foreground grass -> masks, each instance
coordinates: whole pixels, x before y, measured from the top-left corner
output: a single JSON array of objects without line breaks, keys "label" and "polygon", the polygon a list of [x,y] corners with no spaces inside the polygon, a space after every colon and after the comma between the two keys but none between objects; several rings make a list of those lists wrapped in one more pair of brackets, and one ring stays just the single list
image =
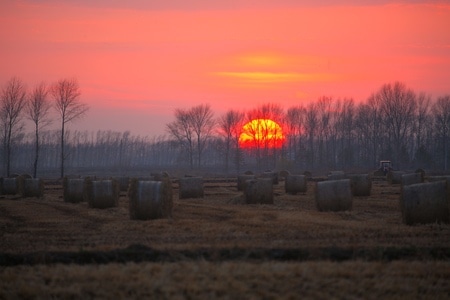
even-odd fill
[{"label": "foreground grass", "polygon": [[90,299],[94,298],[113,299],[140,299],[144,298],[163,299],[323,299],[448,299],[450,295],[450,261],[404,261],[382,262],[349,261],[340,263],[327,261],[317,262],[225,262],[215,263],[203,261],[197,262],[187,262],[175,263],[139,263],[92,265],[44,265],[7,267],[0,270],[0,299],[52,299],[56,298],[71,299],[75,298]]}]

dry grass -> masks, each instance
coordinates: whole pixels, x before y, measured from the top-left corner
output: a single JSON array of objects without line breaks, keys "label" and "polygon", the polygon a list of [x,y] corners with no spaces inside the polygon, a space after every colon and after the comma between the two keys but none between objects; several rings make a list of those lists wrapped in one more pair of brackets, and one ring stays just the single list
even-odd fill
[{"label": "dry grass", "polygon": [[0,271],[0,299],[19,298],[51,299],[55,298],[110,299],[289,299],[439,299],[447,299],[450,292],[450,262],[394,262],[390,263],[353,261],[341,263],[331,262],[314,262],[292,263],[268,262],[257,263],[247,262],[231,262],[213,263],[201,261],[197,262],[165,263],[115,264],[89,266],[70,265],[36,266],[22,266],[14,268],[5,268]]},{"label": "dry grass", "polygon": [[[378,181],[374,181],[371,196],[354,198],[352,211],[336,212],[318,212],[314,200],[315,186],[309,181],[306,194],[291,195],[284,193],[284,183],[274,186],[274,205],[235,205],[233,199],[243,194],[236,189],[236,182],[205,183],[205,198],[178,200],[178,187],[174,186],[173,218],[144,221],[129,220],[129,203],[125,193],[121,193],[117,207],[102,209],[89,208],[87,203],[65,203],[61,186],[47,184],[44,197],[20,199],[14,196],[3,196],[0,200],[0,253],[22,254],[32,252],[62,251],[79,253],[85,251],[106,251],[138,244],[164,251],[211,249],[310,249],[332,247],[351,249],[418,248],[450,248],[450,224],[404,225],[399,205],[400,186]],[[214,261],[182,259],[174,263],[158,262],[95,265],[22,265],[0,268],[0,298],[144,298],[222,298],[226,299],[273,298],[419,298],[448,299],[450,291],[450,263],[448,258],[431,259],[418,256],[394,261],[351,259],[340,263],[324,260],[291,261],[287,262],[272,260],[224,260]]]}]

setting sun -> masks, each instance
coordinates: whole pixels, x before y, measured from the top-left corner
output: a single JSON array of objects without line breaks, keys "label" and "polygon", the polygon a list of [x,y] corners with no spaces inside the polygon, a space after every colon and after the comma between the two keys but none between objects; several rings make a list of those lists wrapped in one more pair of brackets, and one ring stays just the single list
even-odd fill
[{"label": "setting sun", "polygon": [[254,119],[243,126],[241,134],[239,138],[239,142],[242,148],[280,148],[284,141],[285,137],[284,137],[282,129],[280,125],[274,121],[269,119]]}]

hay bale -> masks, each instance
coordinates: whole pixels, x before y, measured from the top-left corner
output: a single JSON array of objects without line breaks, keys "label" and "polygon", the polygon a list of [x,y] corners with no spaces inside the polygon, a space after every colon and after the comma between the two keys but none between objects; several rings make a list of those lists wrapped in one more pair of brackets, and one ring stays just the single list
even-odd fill
[{"label": "hay bale", "polygon": [[255,174],[251,171],[249,170],[244,173],[246,175],[253,175]]},{"label": "hay bale", "polygon": [[422,181],[420,182],[424,182],[426,175],[426,173],[424,169],[420,168],[418,169],[416,169],[414,173],[420,173],[422,178]]},{"label": "hay bale", "polygon": [[24,179],[20,176],[16,176],[18,177],[8,178],[2,178],[1,185],[1,194],[6,195],[16,195],[18,194],[23,195],[23,185]]},{"label": "hay bale", "polygon": [[387,176],[387,181],[391,184],[401,184],[402,182],[402,175],[406,173],[402,171],[392,171],[392,170],[388,172],[386,176]]},{"label": "hay bale", "polygon": [[445,176],[445,175],[441,176],[427,176],[426,179],[428,182],[445,181],[449,182],[450,180],[450,175]]},{"label": "hay bale", "polygon": [[244,175],[239,175],[237,179],[237,187],[238,191],[242,191],[245,190],[246,181],[248,180],[255,179],[255,175],[248,175],[242,174]]},{"label": "hay bale", "polygon": [[135,220],[145,220],[172,217],[173,201],[172,185],[170,180],[167,178],[161,181],[140,181],[134,178],[131,182],[128,194],[129,200],[129,205],[130,219]]},{"label": "hay bale", "polygon": [[261,178],[259,179],[252,179],[247,181],[244,192],[245,204],[273,204],[273,180],[270,178]]},{"label": "hay bale", "polygon": [[279,180],[278,173],[273,171],[265,171],[261,176],[261,178],[268,178],[272,179],[272,183],[274,184],[278,184],[279,182]]},{"label": "hay bale", "polygon": [[[170,175],[166,172],[161,172],[159,173],[152,173],[151,175],[154,181],[162,181],[166,179],[170,179]],[[193,176],[188,176],[191,177]]]},{"label": "hay bale", "polygon": [[317,207],[319,211],[337,211],[352,210],[352,199],[351,184],[350,179],[341,179],[343,180],[338,180],[317,182],[315,194],[315,198]]},{"label": "hay bale", "polygon": [[421,173],[411,173],[409,174],[402,174],[401,178],[401,182],[402,186],[405,186],[413,184],[421,183],[423,182],[423,178]]},{"label": "hay bale", "polygon": [[307,180],[305,175],[293,175],[289,174],[286,178],[285,183],[285,192],[290,194],[305,193],[306,193],[307,189]]},{"label": "hay bale", "polygon": [[21,175],[20,175],[24,180],[27,179],[32,179],[33,177],[29,174],[23,174]]},{"label": "hay bale", "polygon": [[342,171],[330,171],[327,176],[327,180],[338,180],[345,179],[345,173]]},{"label": "hay bale", "polygon": [[448,185],[446,181],[438,181],[436,182],[422,183],[407,185],[402,188],[402,193],[400,198],[401,204],[402,219],[404,223],[408,225],[432,223],[437,222],[449,223],[449,202]]},{"label": "hay bale", "polygon": [[191,198],[203,198],[204,196],[203,178],[201,177],[185,177],[179,179],[179,197],[180,199]]},{"label": "hay bale", "polygon": [[303,175],[305,175],[307,180],[313,179],[312,178],[312,173],[309,171],[304,171]]},{"label": "hay bale", "polygon": [[279,177],[279,179],[284,180],[286,180],[286,178],[289,174],[290,176],[290,172],[286,170],[281,170],[283,171],[280,171],[278,175]]},{"label": "hay bale", "polygon": [[87,194],[85,191],[85,179],[75,178],[70,178],[64,177],[63,182],[63,194],[64,202],[73,203],[77,203],[85,201],[87,201]]},{"label": "hay bale", "polygon": [[351,174],[348,176],[351,182],[351,187],[352,195],[355,196],[370,196],[371,192],[372,185],[372,181],[369,175],[370,174]]},{"label": "hay bale", "polygon": [[28,178],[30,179],[25,179],[24,182],[23,197],[39,197],[39,198],[43,197],[44,193],[44,182],[42,179],[36,178]]},{"label": "hay bale", "polygon": [[100,208],[100,209],[113,207],[117,206],[119,198],[120,191],[118,182],[115,180],[99,180],[93,181],[87,178],[85,182],[85,187],[87,199],[89,207],[94,208]]}]

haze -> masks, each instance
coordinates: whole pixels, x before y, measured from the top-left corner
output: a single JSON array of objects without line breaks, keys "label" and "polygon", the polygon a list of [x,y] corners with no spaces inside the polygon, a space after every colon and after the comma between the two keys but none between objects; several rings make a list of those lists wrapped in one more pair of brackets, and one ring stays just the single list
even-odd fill
[{"label": "haze", "polygon": [[84,120],[69,126],[82,130],[129,130],[135,134],[154,136],[165,134],[165,125],[173,120],[174,109],[209,103],[217,116],[229,109],[248,109],[263,103],[277,103],[286,107],[315,100],[322,95],[338,98],[351,97],[358,101],[364,100],[384,83],[400,81],[416,91],[430,94],[434,97],[449,93],[450,63],[450,5],[448,1],[295,1],[291,0],[271,1],[140,1],[80,1],[25,0],[21,1],[2,1],[0,5],[0,85],[4,85],[11,76],[18,76],[31,87],[42,81],[50,83],[62,78],[77,78],[82,92],[81,99],[91,107]]}]

